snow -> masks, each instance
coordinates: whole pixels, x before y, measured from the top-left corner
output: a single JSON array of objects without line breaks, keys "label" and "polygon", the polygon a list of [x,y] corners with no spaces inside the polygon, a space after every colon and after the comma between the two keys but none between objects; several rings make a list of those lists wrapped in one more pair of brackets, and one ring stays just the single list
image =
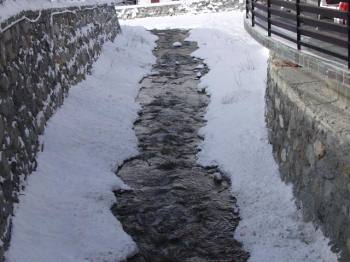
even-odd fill
[{"label": "snow", "polygon": [[13,16],[23,11],[27,11],[29,10],[33,11],[52,8],[60,8],[82,6],[86,6],[108,4],[112,4],[110,3],[116,4],[122,2],[119,0],[16,0],[4,0],[4,3],[0,4],[0,23]]},{"label": "snow", "polygon": [[173,45],[173,47],[181,47],[182,45],[182,43],[180,42],[174,42]]},{"label": "snow", "polygon": [[128,187],[112,173],[116,166],[128,157],[137,154],[137,140],[132,129],[139,107],[135,100],[139,87],[138,81],[151,70],[151,66],[155,61],[152,51],[155,45],[156,37],[142,28],[122,26],[123,33],[117,37],[114,43],[106,42],[100,57],[93,67],[92,74],[82,82],[72,88],[63,105],[48,122],[46,131],[42,139],[45,143],[44,151],[38,154],[38,169],[28,177],[26,187],[15,210],[11,245],[6,254],[7,262],[22,262],[33,261],[38,262],[121,261],[138,249],[132,239],[123,230],[121,225],[111,212],[110,208],[115,202],[115,196],[111,190]]},{"label": "snow", "polygon": [[266,84],[266,77],[268,50],[258,44],[246,33],[243,27],[243,13],[236,11],[223,13],[179,16],[135,19],[121,22],[128,25],[142,25],[149,29],[182,28],[192,28],[189,39],[198,42],[199,48],[193,55],[204,58],[211,71],[201,78],[200,88],[205,89],[210,93],[211,99],[206,116],[208,123],[201,131],[205,138],[199,158],[199,162],[205,165],[212,164],[217,164],[232,178],[233,194],[237,197],[240,208],[241,220],[235,234],[235,238],[242,242],[245,248],[251,253],[250,262],[297,262],[302,261],[319,262],[323,261],[328,262],[337,261],[337,256],[329,250],[328,241],[319,230],[315,230],[313,224],[303,222],[300,213],[297,209],[294,202],[291,185],[287,185],[281,181],[277,166],[272,155],[272,148],[267,139],[267,132],[264,119],[265,106],[264,95]]}]

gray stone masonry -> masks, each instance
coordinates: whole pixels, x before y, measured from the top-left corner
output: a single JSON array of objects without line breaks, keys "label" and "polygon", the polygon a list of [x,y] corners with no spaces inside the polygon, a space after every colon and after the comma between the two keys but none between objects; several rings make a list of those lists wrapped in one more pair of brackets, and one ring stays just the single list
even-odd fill
[{"label": "gray stone masonry", "polygon": [[334,251],[341,251],[340,261],[350,261],[350,124],[349,99],[330,88],[326,82],[306,72],[301,68],[272,56],[269,62],[266,98],[266,119],[269,132],[269,140],[272,145],[275,158],[279,165],[283,180],[292,183],[297,202],[302,211],[306,221],[311,221],[318,225],[330,239]]},{"label": "gray stone masonry", "polygon": [[[39,141],[44,131],[45,124],[57,107],[61,105],[71,86],[84,79],[92,64],[99,55],[104,42],[114,40],[120,29],[114,6],[101,6],[45,10],[34,12],[25,12],[2,23],[0,29],[0,139],[1,143],[0,162],[0,261],[3,261],[3,254],[9,244],[11,232],[11,217],[13,213],[13,204],[18,202],[18,194],[23,188],[23,180],[37,168],[36,153],[44,147]],[[24,15],[27,19],[21,19]]]}]

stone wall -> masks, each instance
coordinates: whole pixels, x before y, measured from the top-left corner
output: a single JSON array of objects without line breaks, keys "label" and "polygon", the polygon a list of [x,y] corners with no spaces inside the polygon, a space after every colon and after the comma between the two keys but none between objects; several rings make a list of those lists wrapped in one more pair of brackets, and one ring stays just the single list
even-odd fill
[{"label": "stone wall", "polygon": [[306,221],[312,221],[322,229],[326,236],[330,237],[334,251],[340,251],[342,255],[340,261],[350,261],[350,124],[349,99],[332,90],[327,83],[317,77],[303,71],[303,69],[292,64],[284,62],[275,57],[270,59],[268,73],[266,99],[266,119],[269,132],[269,140],[273,147],[274,156],[280,167],[282,178],[287,182],[292,182],[298,206],[302,209]]},{"label": "stone wall", "polygon": [[243,5],[237,0],[205,0],[203,1],[198,1],[192,2],[180,1],[171,3],[159,4],[142,5],[124,6],[116,7],[117,14],[120,19],[129,19],[150,17],[165,16],[169,16],[183,14],[190,12],[192,13],[211,12],[227,11],[236,9]]},{"label": "stone wall", "polygon": [[35,12],[26,12],[10,19],[1,25],[0,34],[0,139],[1,143],[0,162],[0,262],[9,242],[11,231],[11,216],[13,212],[13,204],[18,201],[18,194],[23,188],[23,180],[37,168],[36,158],[37,152],[42,149],[40,138],[44,131],[45,124],[57,107],[61,105],[70,87],[83,79],[100,53],[104,42],[113,40],[120,30],[114,6],[87,7],[47,10]]}]

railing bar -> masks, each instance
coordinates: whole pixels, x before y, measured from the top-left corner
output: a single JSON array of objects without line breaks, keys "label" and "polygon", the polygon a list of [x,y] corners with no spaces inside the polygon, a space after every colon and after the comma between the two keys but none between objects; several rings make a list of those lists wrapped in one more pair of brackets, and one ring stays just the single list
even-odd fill
[{"label": "railing bar", "polygon": [[271,14],[274,15],[284,18],[285,18],[295,21],[295,14],[289,13],[285,11],[277,10],[278,9],[271,8]]},{"label": "railing bar", "polygon": [[282,7],[286,7],[290,9],[295,10],[295,4],[292,2],[285,1],[281,0],[271,0],[271,5],[282,6]]},{"label": "railing bar", "polygon": [[255,24],[261,27],[267,31],[267,27],[259,22],[255,21]]},{"label": "railing bar", "polygon": [[256,2],[252,5],[258,9],[260,9],[266,12],[267,12],[267,6],[257,2]]},{"label": "railing bar", "polygon": [[342,12],[340,11],[322,7],[312,6],[308,4],[301,3],[299,4],[300,8],[300,11],[303,12],[307,12],[316,14],[321,15],[328,15],[333,17],[346,19],[347,18],[347,14],[346,12]]},{"label": "railing bar", "polygon": [[329,22],[323,21],[309,17],[302,15],[299,18],[301,23],[311,26],[320,27],[338,32],[340,33],[347,34],[347,26],[340,24],[333,23]]},{"label": "railing bar", "polygon": [[348,40],[344,38],[341,38],[333,36],[328,36],[319,32],[318,32],[300,27],[302,28],[298,29],[300,30],[300,34],[303,35],[307,36],[312,37],[319,40],[333,44],[343,47],[348,47]]},{"label": "railing bar", "polygon": [[273,29],[271,29],[271,32],[276,35],[283,38],[288,40],[294,43],[296,43],[296,39],[293,38],[284,34]]},{"label": "railing bar", "polygon": [[266,22],[267,22],[267,17],[255,11],[254,10],[254,15],[259,18]]},{"label": "railing bar", "polygon": [[348,60],[348,57],[326,49],[316,46],[312,45],[312,44],[301,41],[301,45],[315,50],[328,55],[333,56],[346,61]]},{"label": "railing bar", "polygon": [[280,27],[293,32],[296,33],[297,31],[295,26],[287,24],[283,22],[277,20],[271,19],[270,20],[272,25]]}]

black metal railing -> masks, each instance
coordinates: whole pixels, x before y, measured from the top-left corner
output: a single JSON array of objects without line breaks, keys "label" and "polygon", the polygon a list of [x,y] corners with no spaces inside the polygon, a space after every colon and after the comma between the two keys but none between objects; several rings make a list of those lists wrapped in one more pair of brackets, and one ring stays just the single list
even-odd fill
[{"label": "black metal railing", "polygon": [[[314,50],[327,55],[333,57],[346,61],[350,69],[350,11],[342,11],[325,7],[321,7],[315,4],[303,2],[300,0],[246,0],[246,17],[251,19],[252,26],[257,25],[267,31],[268,36],[275,35],[295,44],[298,51],[303,47]],[[341,0],[345,2],[350,2],[350,0]]]}]

